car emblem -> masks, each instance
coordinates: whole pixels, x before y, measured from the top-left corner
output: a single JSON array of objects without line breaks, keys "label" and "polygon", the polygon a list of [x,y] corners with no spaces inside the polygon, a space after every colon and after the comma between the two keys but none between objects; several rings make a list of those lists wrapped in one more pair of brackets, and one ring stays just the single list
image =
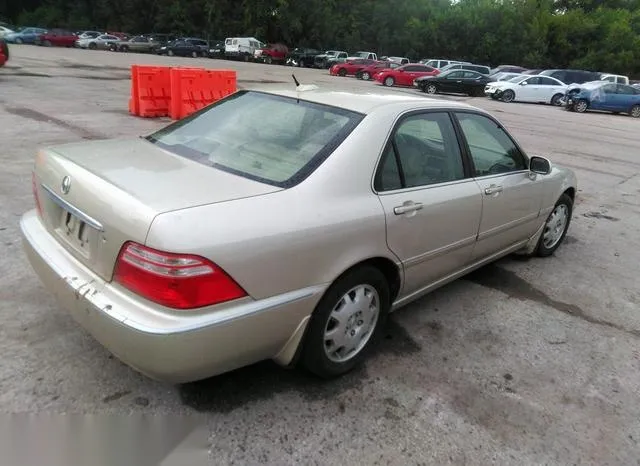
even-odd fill
[{"label": "car emblem", "polygon": [[61,189],[64,194],[68,194],[70,190],[71,186],[71,179],[69,176],[65,176],[62,181],[61,185]]}]

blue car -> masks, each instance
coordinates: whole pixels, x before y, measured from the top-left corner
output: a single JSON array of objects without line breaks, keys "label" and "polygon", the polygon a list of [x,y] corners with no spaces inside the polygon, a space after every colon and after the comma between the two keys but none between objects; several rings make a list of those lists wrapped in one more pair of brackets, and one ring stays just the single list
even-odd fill
[{"label": "blue car", "polygon": [[616,113],[628,113],[631,117],[640,118],[640,88],[622,84],[618,84],[602,81],[596,81],[577,85],[570,86],[565,97],[565,106],[567,110],[575,111],[581,113],[591,110],[595,110],[606,111]]},{"label": "blue car", "polygon": [[4,36],[5,40],[10,43],[23,44],[34,44],[40,35],[44,34],[48,31],[46,29],[33,27],[25,27],[15,32],[9,33]]}]

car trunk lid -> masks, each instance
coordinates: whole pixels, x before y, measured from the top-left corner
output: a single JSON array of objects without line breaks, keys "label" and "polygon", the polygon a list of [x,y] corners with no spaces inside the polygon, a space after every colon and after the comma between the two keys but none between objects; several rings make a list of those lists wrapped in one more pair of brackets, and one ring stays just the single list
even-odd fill
[{"label": "car trunk lid", "polygon": [[111,279],[116,259],[123,243],[130,240],[144,244],[148,230],[154,218],[161,213],[270,193],[282,189],[277,187],[244,178],[176,156],[140,138],[131,140],[113,140],[69,144],[41,151],[36,159],[34,185],[40,203],[42,220],[48,230],[75,258],[106,280]]}]

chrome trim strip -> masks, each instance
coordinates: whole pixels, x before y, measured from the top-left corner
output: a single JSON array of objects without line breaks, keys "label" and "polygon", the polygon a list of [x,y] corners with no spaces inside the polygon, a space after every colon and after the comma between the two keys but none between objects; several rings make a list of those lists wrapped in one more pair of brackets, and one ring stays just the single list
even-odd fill
[{"label": "chrome trim strip", "polygon": [[530,240],[524,240],[504,250],[482,259],[465,267],[462,269],[434,282],[395,301],[392,305],[391,312],[395,311],[405,305],[429,293],[434,290],[463,276],[474,270],[478,269],[484,265],[494,261],[503,256],[505,256],[523,247]]},{"label": "chrome trim strip", "polygon": [[422,254],[409,259],[404,262],[405,267],[411,267],[416,265],[427,260],[429,260],[441,255],[445,254],[449,252],[469,245],[475,243],[476,239],[476,235],[468,237],[451,244],[442,247]]},{"label": "chrome trim strip", "polygon": [[41,186],[45,191],[51,199],[55,203],[62,208],[68,211],[93,228],[103,233],[104,229],[101,223],[96,220],[88,215],[84,213],[63,199],[55,193],[52,189],[42,183]]},{"label": "chrome trim strip", "polygon": [[478,234],[478,241],[491,237],[531,221],[538,217],[540,213],[536,212],[527,216],[499,226],[492,229]]}]

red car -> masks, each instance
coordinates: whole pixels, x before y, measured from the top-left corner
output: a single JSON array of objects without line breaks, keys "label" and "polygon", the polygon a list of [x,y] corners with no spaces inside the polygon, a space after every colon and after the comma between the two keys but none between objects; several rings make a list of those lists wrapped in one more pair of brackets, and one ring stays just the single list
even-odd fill
[{"label": "red car", "polygon": [[360,70],[367,66],[374,64],[377,61],[370,59],[349,59],[342,63],[338,63],[332,66],[329,71],[330,75],[335,76],[341,76],[354,75]]},{"label": "red car", "polygon": [[393,62],[385,61],[381,61],[365,67],[361,69],[355,73],[355,78],[369,81],[375,74],[384,70],[390,69],[394,69],[400,66],[400,64]]},{"label": "red car", "polygon": [[289,51],[287,46],[283,44],[269,44],[268,46],[261,49],[255,50],[254,54],[254,58],[259,61],[269,64],[276,62],[280,63],[284,63]]},{"label": "red car", "polygon": [[394,69],[384,70],[375,74],[374,79],[380,83],[390,87],[395,85],[404,86],[412,86],[415,79],[424,76],[434,76],[440,73],[438,69],[422,64],[407,64]]},{"label": "red car", "polygon": [[52,29],[41,35],[36,39],[36,44],[46,46],[73,47],[78,37],[77,35],[69,31],[60,29]]},{"label": "red car", "polygon": [[2,66],[8,61],[9,57],[9,51],[8,46],[6,42],[0,38],[0,67]]}]

